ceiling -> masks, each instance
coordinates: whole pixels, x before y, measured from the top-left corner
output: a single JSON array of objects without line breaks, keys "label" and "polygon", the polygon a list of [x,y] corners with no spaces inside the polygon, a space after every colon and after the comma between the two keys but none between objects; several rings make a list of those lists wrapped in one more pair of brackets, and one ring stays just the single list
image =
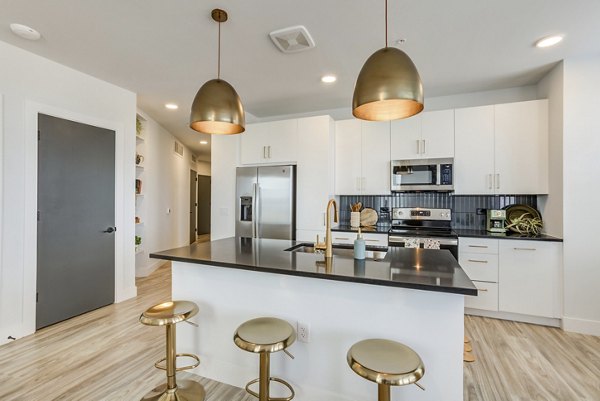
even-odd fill
[{"label": "ceiling", "polygon": [[[210,156],[210,146],[200,146],[200,139],[211,139],[188,128],[189,108],[197,90],[206,81],[216,76],[217,50],[217,27],[210,17],[210,11],[217,7],[226,8],[230,19],[222,27],[222,77],[236,88],[248,113],[258,118],[346,107],[350,105],[355,79],[368,56],[384,44],[384,1],[350,0],[230,0],[224,1],[192,0],[0,0],[0,39],[137,93],[139,106],[206,161]],[[600,52],[600,0],[506,0],[502,1],[456,0],[451,1],[425,0],[419,1],[389,0],[389,36],[391,46],[402,37],[407,42],[398,46],[409,54],[419,69],[427,97],[534,84],[558,61],[567,57]],[[316,48],[302,53],[283,54],[274,47],[267,35],[270,31],[294,25],[305,25],[316,41]],[[13,35],[7,26],[14,22],[29,25],[43,34],[41,41],[30,42]],[[532,46],[536,39],[555,33],[565,34],[565,40],[555,48],[539,49]],[[327,73],[337,74],[338,82],[331,85],[320,83],[320,77]],[[166,102],[178,103],[180,109],[173,111],[164,108]]]}]

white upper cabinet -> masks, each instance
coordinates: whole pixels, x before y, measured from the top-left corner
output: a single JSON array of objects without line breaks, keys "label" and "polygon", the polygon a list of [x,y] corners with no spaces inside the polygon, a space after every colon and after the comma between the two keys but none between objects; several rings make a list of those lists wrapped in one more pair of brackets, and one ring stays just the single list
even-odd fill
[{"label": "white upper cabinet", "polygon": [[335,126],[335,194],[360,194],[361,161],[361,155],[362,151],[361,140],[361,121],[357,119],[336,121]]},{"label": "white upper cabinet", "polygon": [[391,121],[391,160],[400,160],[417,159],[421,158],[421,145],[422,113],[406,119]]},{"label": "white upper cabinet", "polygon": [[[298,127],[299,139],[297,153],[298,157],[297,166],[297,191],[296,226],[297,230],[320,230],[319,234],[323,234],[325,229],[325,210],[329,197],[333,194],[334,170],[334,121],[328,116],[319,116],[317,117],[303,118],[298,120]],[[298,240],[315,240],[312,232],[298,233]],[[305,233],[309,238],[302,237]]]},{"label": "white upper cabinet", "polygon": [[444,110],[438,111],[424,112],[412,117],[405,119],[392,121],[391,126],[391,160],[398,160],[428,158],[450,158],[454,156],[454,110]]},{"label": "white upper cabinet", "polygon": [[455,157],[454,162],[455,194],[494,194],[494,188],[493,184],[494,163],[494,105],[488,106],[459,109],[455,110]]},{"label": "white upper cabinet", "polygon": [[389,152],[390,140],[390,122],[370,122],[353,119],[336,122],[335,145],[335,159],[336,163],[335,174],[335,194],[342,195],[362,194],[367,195],[381,195],[390,193],[390,156]]},{"label": "white upper cabinet", "polygon": [[245,165],[248,164],[260,164],[287,163],[296,162],[297,156],[298,132],[298,120],[296,119],[253,124],[247,124],[245,132],[241,134],[241,163]]},{"label": "white upper cabinet", "polygon": [[547,100],[537,100],[524,102],[495,105],[495,150],[494,154],[495,164],[495,188],[497,193],[514,194],[548,194],[548,105]]},{"label": "white upper cabinet", "polygon": [[530,101],[460,109],[455,110],[455,122],[456,152],[454,161],[455,165],[455,193],[459,195],[470,194],[548,194],[548,109],[547,100]]},{"label": "white upper cabinet", "polygon": [[429,158],[450,158],[454,157],[455,145],[455,131],[454,110],[442,110],[422,113],[422,157]]},{"label": "white upper cabinet", "polygon": [[390,144],[390,122],[378,122],[362,121],[362,158],[361,193],[365,195],[377,195],[388,194],[391,192],[390,185],[390,172],[391,168],[389,148]]}]

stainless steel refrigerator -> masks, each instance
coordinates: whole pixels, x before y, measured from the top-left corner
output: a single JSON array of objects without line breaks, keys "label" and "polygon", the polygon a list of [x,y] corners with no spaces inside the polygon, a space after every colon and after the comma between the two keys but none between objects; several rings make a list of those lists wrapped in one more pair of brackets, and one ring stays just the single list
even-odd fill
[{"label": "stainless steel refrigerator", "polygon": [[282,166],[248,167],[237,167],[236,214],[236,237],[283,239],[295,240],[296,174],[296,167],[291,165]]}]

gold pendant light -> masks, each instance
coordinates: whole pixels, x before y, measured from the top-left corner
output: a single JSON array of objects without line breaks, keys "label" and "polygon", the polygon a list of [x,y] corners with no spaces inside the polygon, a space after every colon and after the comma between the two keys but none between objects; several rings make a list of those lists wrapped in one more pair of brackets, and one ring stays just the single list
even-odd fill
[{"label": "gold pendant light", "polygon": [[410,117],[421,112],[424,107],[424,99],[422,83],[418,71],[409,56],[404,52],[396,48],[388,47],[388,34],[387,29],[388,13],[387,0],[385,0],[386,42],[386,47],[377,51],[370,56],[363,66],[357,79],[353,96],[352,113],[356,118],[373,121],[386,121]]},{"label": "gold pendant light", "polygon": [[225,135],[241,133],[245,131],[245,116],[243,106],[238,94],[232,86],[224,80],[220,79],[220,54],[221,22],[227,21],[227,13],[219,9],[214,9],[211,14],[212,18],[219,24],[218,49],[218,77],[208,81],[199,89],[194,99],[191,110],[190,123],[190,127],[199,132],[209,134],[221,134]]}]

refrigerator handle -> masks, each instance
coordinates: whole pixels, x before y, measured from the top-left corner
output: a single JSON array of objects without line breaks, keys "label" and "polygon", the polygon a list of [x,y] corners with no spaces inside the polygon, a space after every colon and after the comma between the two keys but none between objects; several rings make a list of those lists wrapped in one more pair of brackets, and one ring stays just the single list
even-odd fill
[{"label": "refrigerator handle", "polygon": [[257,187],[258,183],[254,183],[253,186],[252,207],[252,237],[255,238],[257,237]]},{"label": "refrigerator handle", "polygon": [[260,208],[260,187],[258,183],[254,183],[253,212],[253,238],[259,238],[259,224],[260,216],[259,212]]}]

